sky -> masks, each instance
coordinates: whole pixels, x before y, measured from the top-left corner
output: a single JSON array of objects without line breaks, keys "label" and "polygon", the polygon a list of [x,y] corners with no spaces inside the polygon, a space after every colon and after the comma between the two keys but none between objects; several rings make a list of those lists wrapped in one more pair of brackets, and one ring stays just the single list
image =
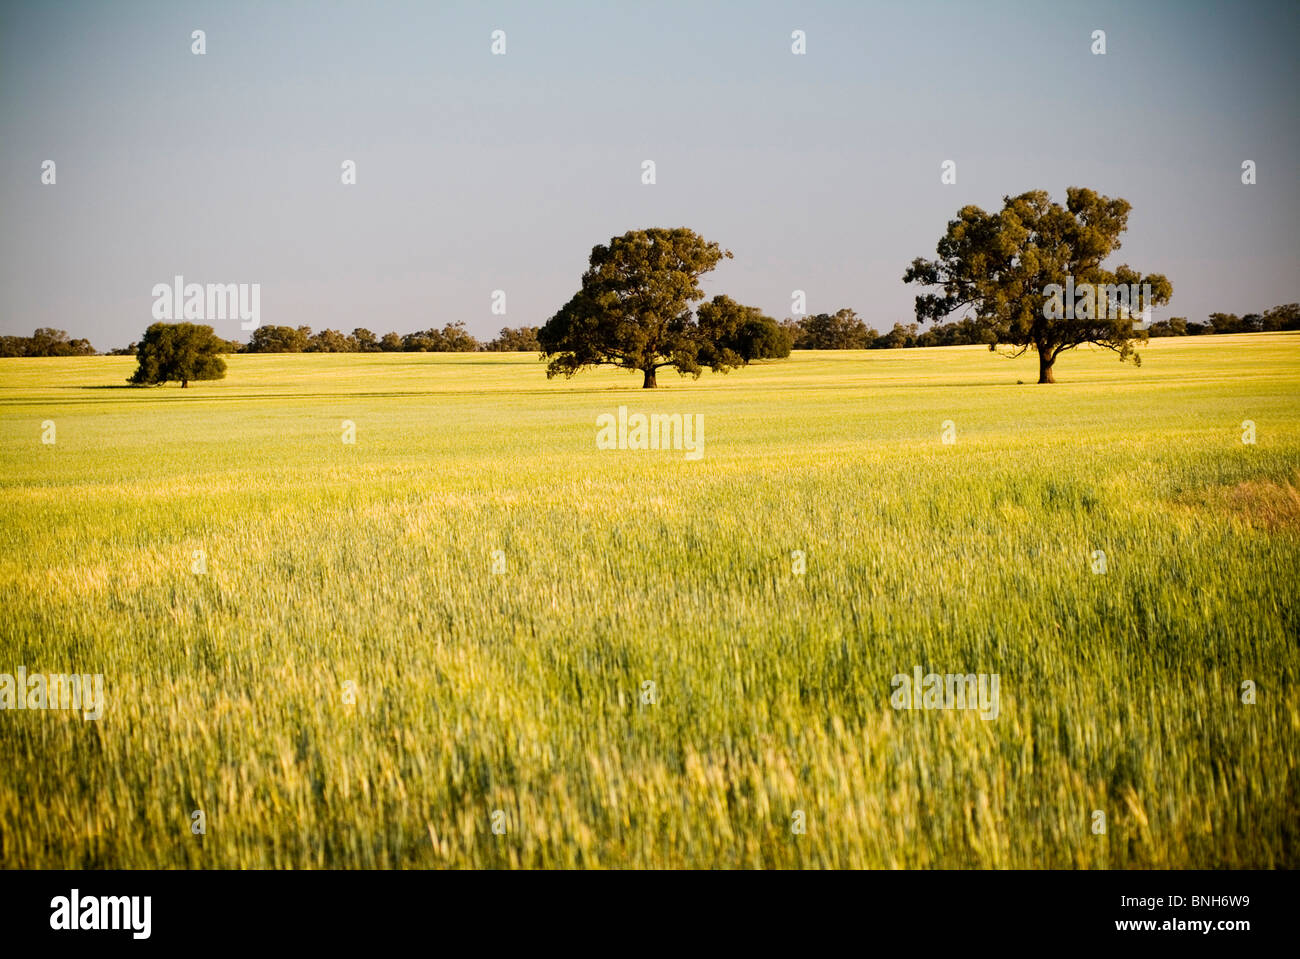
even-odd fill
[{"label": "sky", "polygon": [[[260,283],[261,324],[406,332],[459,321],[484,340],[504,326],[541,325],[576,291],[592,247],[635,228],[688,226],[735,254],[704,279],[705,294],[725,293],[778,319],[791,315],[792,291],[804,290],[810,314],[850,307],[878,330],[912,320],[916,289],[900,279],[914,256],[932,257],[948,221],[967,203],[997,210],[1004,196],[1042,188],[1063,203],[1067,186],[1084,186],[1133,203],[1122,250],[1109,262],[1169,276],[1175,295],[1154,317],[1256,312],[1300,299],[1300,3],[1286,2],[758,2],[184,2],[0,2],[0,334],[23,334],[52,325],[105,350],[135,341],[152,321],[153,287],[181,274],[188,283]],[[222,337],[246,340],[237,319],[212,322]],[[356,162],[356,184],[342,184],[343,161]],[[792,53],[792,31],[805,31],[806,54]],[[493,290],[505,291],[505,316],[492,313]],[[1256,183],[1242,184],[1242,161],[1255,162]],[[1093,31],[1105,30],[1106,54],[1093,54]],[[193,30],[205,31],[206,53],[192,53]],[[655,161],[655,184],[642,183],[643,160]],[[55,161],[55,184],[42,184],[42,163]],[[956,184],[940,182],[946,160],[955,162]],[[492,53],[494,30],[505,31],[505,54]]]}]

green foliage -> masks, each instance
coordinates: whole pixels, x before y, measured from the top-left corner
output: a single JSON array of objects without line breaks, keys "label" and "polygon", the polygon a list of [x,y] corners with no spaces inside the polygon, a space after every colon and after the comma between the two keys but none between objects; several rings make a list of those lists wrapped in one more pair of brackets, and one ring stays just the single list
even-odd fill
[{"label": "green foliage", "polygon": [[312,331],[307,327],[273,326],[260,326],[253,331],[246,352],[255,353],[292,353],[303,352],[307,349]]},{"label": "green foliage", "polygon": [[[1131,207],[1124,199],[1111,199],[1084,188],[1070,187],[1065,208],[1053,202],[1044,190],[1004,198],[1004,209],[992,215],[973,205],[962,208],[938,244],[936,260],[915,259],[902,279],[942,290],[916,296],[916,318],[922,322],[941,319],[958,310],[970,310],[992,343],[1015,347],[1016,356],[1032,348],[1040,357],[1040,382],[1053,382],[1052,367],[1060,353],[1088,342],[1099,345],[1139,362],[1132,345],[1146,336],[1132,327],[1145,307],[1166,304],[1172,295],[1172,286],[1162,274],[1141,275],[1125,264],[1109,271],[1102,265],[1119,247]],[[1150,297],[1141,296],[1113,318],[1101,303],[1093,318],[1045,317],[1045,290],[1052,285],[1063,287],[1070,283],[1100,288],[1110,285],[1149,284]]]},{"label": "green foliage", "polygon": [[701,304],[697,311],[697,337],[700,345],[697,357],[700,364],[717,372],[724,372],[757,360],[785,358],[789,356],[792,346],[791,338],[783,328],[756,308],[742,305],[724,295],[719,295]]},{"label": "green foliage", "polygon": [[[1212,334],[1228,334],[1287,331],[1300,329],[1300,304],[1291,303],[1274,307],[1262,314],[1248,314],[1244,316],[1219,312],[1211,313],[1206,324],[1184,324],[1187,333],[1195,335]],[[1178,335],[1171,330],[1163,335]],[[1151,335],[1156,335],[1154,328]]]},{"label": "green foliage", "polygon": [[[929,329],[915,335],[915,346],[922,347],[965,345],[988,345],[989,335],[979,324],[967,317],[953,322],[935,324]],[[911,325],[913,331],[916,325]]]},{"label": "green foliage", "polygon": [[974,321],[966,319],[948,323],[937,323],[929,330],[919,333],[917,324],[896,323],[890,332],[882,335],[859,318],[853,310],[846,308],[831,314],[819,314],[784,321],[780,326],[793,341],[793,349],[839,350],[878,349],[987,344],[988,334]]},{"label": "green foliage", "polygon": [[541,349],[537,336],[538,328],[533,326],[524,326],[516,329],[507,327],[502,329],[497,337],[484,346],[484,350],[494,352],[520,352],[539,353]]},{"label": "green foliage", "polygon": [[59,357],[95,355],[96,351],[87,339],[71,339],[66,331],[43,327],[36,329],[31,337],[25,337],[8,335],[0,336],[0,357]]},{"label": "green foliage", "polygon": [[916,346],[918,334],[918,324],[908,324],[896,323],[890,332],[876,339],[870,346],[877,348],[910,348]]},{"label": "green foliage", "polygon": [[463,320],[444,325],[441,332],[442,352],[473,352],[479,349],[480,345],[476,338],[467,332]]},{"label": "green foliage", "polygon": [[377,352],[381,349],[380,344],[373,333],[369,330],[364,328],[355,328],[350,337],[355,351],[360,352]]},{"label": "green foliage", "polygon": [[877,336],[877,332],[860,319],[852,309],[844,308],[833,314],[825,313],[802,317],[797,322],[798,332],[794,346],[798,349],[828,350],[833,349],[864,349],[872,346]]},{"label": "green foliage", "polygon": [[578,292],[537,332],[542,354],[550,359],[547,376],[571,376],[584,368],[606,364],[643,373],[643,387],[656,387],[656,371],[667,366],[697,379],[706,367],[718,372],[744,365],[751,359],[781,355],[785,338],[770,320],[757,311],[720,296],[701,309],[700,322],[692,315],[693,304],[705,298],[698,281],[731,253],[686,228],[654,229],[629,232],[593,249]]},{"label": "green foliage", "polygon": [[358,352],[358,344],[355,339],[349,337],[336,330],[327,329],[310,336],[304,352],[324,352],[335,353]]},{"label": "green foliage", "polygon": [[408,352],[473,352],[479,349],[479,342],[467,332],[462,321],[457,321],[445,325],[442,330],[430,329],[409,334],[401,338],[402,350]]},{"label": "green foliage", "polygon": [[211,326],[188,323],[171,323],[157,322],[149,327],[137,347],[136,357],[138,366],[127,382],[137,385],[153,385],[179,380],[184,389],[190,380],[216,380],[225,377],[226,364],[220,355],[227,343],[216,336]]}]

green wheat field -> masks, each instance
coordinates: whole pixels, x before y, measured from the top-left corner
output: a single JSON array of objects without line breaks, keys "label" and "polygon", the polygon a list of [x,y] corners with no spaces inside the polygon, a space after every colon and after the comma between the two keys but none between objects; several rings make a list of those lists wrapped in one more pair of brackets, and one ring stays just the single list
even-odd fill
[{"label": "green wheat field", "polygon": [[[0,866],[11,868],[677,867],[950,868],[1300,867],[1300,599],[1300,334],[1262,334],[1152,341],[1138,370],[1097,349],[1064,354],[1055,386],[1035,386],[1036,363],[972,347],[803,354],[696,381],[661,372],[659,391],[638,390],[639,375],[606,370],[549,382],[536,356],[519,354],[234,355],[224,381],[128,390],[133,358],[0,359],[0,673],[103,673],[104,717],[51,710],[0,711]],[[628,410],[704,415],[704,455],[596,449],[596,416]],[[924,671],[1000,675],[1000,714],[891,708],[891,677]]]}]

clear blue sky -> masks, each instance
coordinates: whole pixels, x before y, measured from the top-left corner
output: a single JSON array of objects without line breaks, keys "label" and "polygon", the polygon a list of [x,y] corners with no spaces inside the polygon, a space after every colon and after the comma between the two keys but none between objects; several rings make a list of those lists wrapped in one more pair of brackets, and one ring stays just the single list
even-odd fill
[{"label": "clear blue sky", "polygon": [[[0,7],[0,332],[28,334],[36,326],[58,326],[104,350],[136,339],[151,320],[152,286],[181,273],[188,281],[261,283],[262,323],[403,332],[462,319],[476,336],[543,322],[574,292],[592,246],[633,228],[687,225],[735,252],[706,283],[780,319],[790,314],[790,291],[805,289],[810,313],[852,307],[877,329],[911,321],[914,293],[900,278],[913,256],[931,256],[947,221],[967,202],[994,209],[1006,193],[1083,185],[1134,204],[1120,261],[1171,277],[1176,296],[1159,316],[1255,311],[1300,298],[1300,3],[1167,2],[621,3],[168,2],[6,3]],[[491,290],[507,291],[507,316],[491,315]],[[57,162],[57,186],[40,185],[41,161]],[[340,163],[358,163],[358,185],[340,185]],[[207,55],[191,55],[191,30],[206,30]],[[492,30],[507,31],[507,55],[490,54]],[[1106,30],[1107,55],[1090,54],[1092,30]],[[1257,162],[1257,185],[1240,184],[1241,161]],[[807,55],[792,55],[790,32],[807,31]],[[640,184],[642,160],[656,161],[658,184]],[[940,184],[940,163],[957,162],[957,185]],[[231,321],[215,324],[222,336],[247,339]]]}]

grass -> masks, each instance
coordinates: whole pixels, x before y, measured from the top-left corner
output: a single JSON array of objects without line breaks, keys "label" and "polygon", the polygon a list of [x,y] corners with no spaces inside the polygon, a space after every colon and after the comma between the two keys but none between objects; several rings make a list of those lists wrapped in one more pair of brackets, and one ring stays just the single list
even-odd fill
[{"label": "grass", "polygon": [[[1300,335],[1264,334],[1153,341],[1137,370],[1098,350],[1065,354],[1055,387],[1034,386],[1036,364],[969,348],[807,354],[697,381],[662,373],[658,392],[637,390],[637,375],[605,370],[550,382],[532,355],[234,355],[225,381],[121,391],[130,358],[0,359],[0,671],[104,673],[107,707],[98,722],[60,711],[0,711],[0,865],[7,867],[1293,867],[1300,865],[1299,652]],[[595,417],[622,404],[641,412],[703,413],[705,454],[596,450]],[[916,666],[939,673],[998,673],[1000,714],[891,709],[891,678]],[[191,834],[191,811],[204,810],[206,834]],[[942,421],[954,421],[956,444],[940,443]],[[792,550],[805,551],[807,573],[792,573]],[[56,443],[41,443],[42,421],[55,421]],[[356,444],[342,443],[342,420],[356,423]],[[1257,443],[1240,442],[1245,419],[1256,423]],[[192,573],[193,551],[205,551],[207,574]],[[1093,550],[1105,551],[1107,573],[1092,573]]]}]

